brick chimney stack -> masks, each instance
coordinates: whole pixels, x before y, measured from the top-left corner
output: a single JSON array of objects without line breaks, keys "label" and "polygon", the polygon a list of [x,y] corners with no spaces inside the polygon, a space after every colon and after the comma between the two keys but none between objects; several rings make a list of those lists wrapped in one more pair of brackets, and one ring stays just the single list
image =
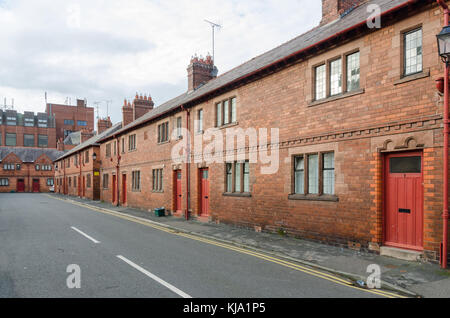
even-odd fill
[{"label": "brick chimney stack", "polygon": [[98,129],[98,133],[97,134],[99,135],[108,129],[112,127],[112,122],[109,116],[108,118],[104,119],[98,119],[97,125]]},{"label": "brick chimney stack", "polygon": [[124,103],[122,110],[123,116],[123,120],[122,124],[124,128],[126,126],[129,124],[134,121],[134,111],[132,106],[130,102],[127,102],[127,100],[125,100]]},{"label": "brick chimney stack", "polygon": [[334,21],[340,18],[342,14],[347,13],[355,8],[368,1],[369,0],[322,0],[322,20],[320,25],[325,25]]},{"label": "brick chimney stack", "polygon": [[77,107],[83,107],[83,108],[87,107],[87,101],[85,100],[77,99]]},{"label": "brick chimney stack", "polygon": [[217,77],[218,70],[215,66],[211,56],[209,54],[206,59],[195,57],[192,58],[190,64],[187,69],[188,73],[188,91],[190,92],[195,90],[212,79]]},{"label": "brick chimney stack", "polygon": [[152,110],[153,110],[154,106],[154,103],[151,96],[148,96],[148,98],[145,94],[144,96],[136,94],[134,101],[133,100],[134,120],[135,120],[141,117]]}]

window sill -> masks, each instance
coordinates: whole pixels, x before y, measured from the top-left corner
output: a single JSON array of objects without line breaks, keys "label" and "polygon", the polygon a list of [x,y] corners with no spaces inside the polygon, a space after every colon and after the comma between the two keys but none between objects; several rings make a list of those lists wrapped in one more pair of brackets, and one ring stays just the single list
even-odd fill
[{"label": "window sill", "polygon": [[430,71],[429,69],[421,72],[401,77],[400,79],[395,81],[394,84],[394,85],[398,85],[412,81],[429,77],[430,75]]},{"label": "window sill", "polygon": [[354,96],[358,95],[363,94],[365,93],[365,89],[360,89],[358,90],[352,91],[337,95],[328,97],[324,99],[318,100],[316,100],[309,102],[308,107],[318,106],[319,105],[338,100]]},{"label": "window sill", "polygon": [[232,123],[228,123],[230,124],[223,125],[219,127],[215,127],[218,129],[225,129],[239,125],[239,123],[238,122],[234,122]]},{"label": "window sill", "polygon": [[152,193],[161,194],[165,193],[163,192],[165,191],[152,191]]},{"label": "window sill", "polygon": [[130,149],[132,150],[128,150],[128,153],[136,152],[138,150],[136,149]]},{"label": "window sill", "polygon": [[166,141],[157,143],[158,145],[162,145],[169,144],[170,143],[170,139],[169,141]]},{"label": "window sill", "polygon": [[290,200],[295,200],[314,201],[322,201],[335,202],[339,202],[339,200],[338,196],[334,195],[315,195],[307,194],[309,195],[297,194],[292,194],[288,196],[289,201]]},{"label": "window sill", "polygon": [[247,197],[252,197],[251,193],[223,193],[223,196],[232,197],[244,197],[249,198]]}]

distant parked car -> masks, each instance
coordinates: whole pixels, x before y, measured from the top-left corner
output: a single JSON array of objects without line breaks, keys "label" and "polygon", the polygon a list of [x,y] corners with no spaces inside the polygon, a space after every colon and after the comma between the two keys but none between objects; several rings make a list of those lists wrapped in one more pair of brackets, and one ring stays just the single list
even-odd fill
[{"label": "distant parked car", "polygon": [[49,189],[50,192],[54,192],[55,190],[54,186],[51,186]]}]

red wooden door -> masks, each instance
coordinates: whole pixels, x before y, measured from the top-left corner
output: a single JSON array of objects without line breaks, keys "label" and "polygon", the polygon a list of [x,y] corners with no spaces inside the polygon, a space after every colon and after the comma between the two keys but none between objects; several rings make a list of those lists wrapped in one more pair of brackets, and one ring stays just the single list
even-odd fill
[{"label": "red wooden door", "polygon": [[418,250],[423,250],[423,157],[421,152],[415,152],[411,153],[403,153],[386,155],[385,168],[385,244],[389,246]]},{"label": "red wooden door", "polygon": [[116,185],[116,175],[113,175],[112,184],[112,203],[115,203],[116,201],[116,194],[117,190]]},{"label": "red wooden door", "polygon": [[126,174],[123,174],[122,177],[122,205],[125,205],[127,200],[127,179]]},{"label": "red wooden door", "polygon": [[200,189],[201,187],[201,208],[200,215],[203,216],[208,216],[209,214],[209,170],[207,169],[201,169],[200,172],[201,184]]},{"label": "red wooden door", "polygon": [[175,208],[177,212],[180,212],[182,209],[182,171],[180,170],[176,170],[174,173],[174,181],[175,204]]},{"label": "red wooden door", "polygon": [[20,192],[25,192],[25,183],[23,179],[19,179],[17,182],[17,192],[22,193]]},{"label": "red wooden door", "polygon": [[40,186],[39,179],[33,179],[33,187],[32,185],[33,192],[37,193],[40,192]]}]

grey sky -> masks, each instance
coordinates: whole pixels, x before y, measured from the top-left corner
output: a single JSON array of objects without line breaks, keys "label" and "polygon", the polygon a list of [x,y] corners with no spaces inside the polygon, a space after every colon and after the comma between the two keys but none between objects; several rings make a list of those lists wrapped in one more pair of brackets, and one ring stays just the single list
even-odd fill
[{"label": "grey sky", "polygon": [[100,117],[106,115],[106,100],[114,100],[108,111],[115,123],[121,120],[121,107],[124,98],[132,98],[136,92],[151,94],[157,106],[187,90],[187,66],[193,54],[204,55],[211,51],[211,28],[203,20],[208,19],[224,25],[216,35],[216,64],[219,69],[219,75],[305,32],[318,24],[321,16],[321,0],[164,0],[82,0],[66,1],[44,0],[0,0],[0,96],[2,105],[5,96],[10,104],[12,97],[17,110],[45,111],[44,92],[48,92],[49,102],[63,103],[68,96],[74,102],[77,97],[88,99],[88,105],[93,106],[95,101],[101,101]]}]

